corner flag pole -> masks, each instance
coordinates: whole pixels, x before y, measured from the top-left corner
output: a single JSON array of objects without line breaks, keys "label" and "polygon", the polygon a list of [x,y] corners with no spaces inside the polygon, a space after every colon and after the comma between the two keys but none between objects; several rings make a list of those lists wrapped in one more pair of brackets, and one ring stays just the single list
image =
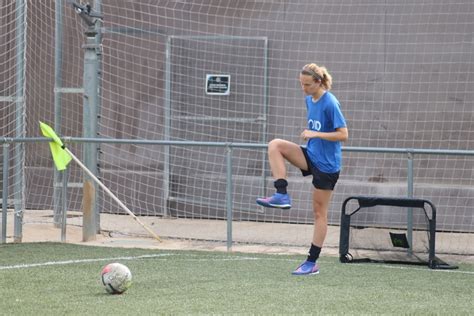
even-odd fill
[{"label": "corner flag pole", "polygon": [[[71,157],[103,190],[112,198],[115,201],[138,223],[146,230],[156,239],[161,242],[160,237],[156,234],[147,226],[121,201],[79,160],[62,142],[51,127],[44,123],[40,122],[40,127],[42,132],[45,137],[49,137],[53,139],[53,142],[50,142],[51,151],[57,168],[65,168],[69,162]],[[63,160],[61,164],[58,165],[58,161],[60,161]],[[61,154],[62,157],[58,159]]]},{"label": "corner flag pole", "polygon": [[72,158],[90,177],[114,200],[138,223],[152,235],[156,240],[161,241],[160,237],[156,234],[146,225],[141,221],[139,219],[131,210],[106,187],[88,168],[67,148],[65,147],[63,148]]}]

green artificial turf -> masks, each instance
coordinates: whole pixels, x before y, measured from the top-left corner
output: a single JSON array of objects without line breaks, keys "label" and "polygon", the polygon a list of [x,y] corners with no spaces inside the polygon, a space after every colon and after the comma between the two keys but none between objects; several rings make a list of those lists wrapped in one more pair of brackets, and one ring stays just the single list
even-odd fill
[{"label": "green artificial turf", "polygon": [[[320,258],[321,274],[312,276],[292,276],[291,271],[305,258],[297,256],[188,251],[172,251],[137,249],[106,248],[53,243],[0,245],[0,311],[6,315],[86,315],[229,314],[261,314],[382,315],[417,314],[469,315],[473,311],[474,283],[474,265],[463,264],[458,270],[446,271],[400,265],[342,264],[332,257]],[[122,295],[111,295],[106,293],[100,282],[100,270],[109,262],[121,262],[129,267],[133,275],[133,286]]]}]

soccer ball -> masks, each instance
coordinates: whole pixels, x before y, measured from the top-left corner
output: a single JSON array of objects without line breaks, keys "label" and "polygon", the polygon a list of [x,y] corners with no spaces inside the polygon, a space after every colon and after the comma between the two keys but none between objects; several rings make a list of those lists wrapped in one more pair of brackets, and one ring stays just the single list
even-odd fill
[{"label": "soccer ball", "polygon": [[122,264],[118,263],[110,263],[103,268],[101,272],[101,279],[106,291],[111,294],[120,294],[124,292],[131,286],[132,282],[132,275],[128,267]]}]

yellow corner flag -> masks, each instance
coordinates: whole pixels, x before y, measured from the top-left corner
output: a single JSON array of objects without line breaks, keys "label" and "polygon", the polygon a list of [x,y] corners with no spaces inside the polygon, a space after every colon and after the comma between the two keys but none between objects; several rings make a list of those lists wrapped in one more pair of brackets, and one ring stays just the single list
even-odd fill
[{"label": "yellow corner flag", "polygon": [[64,150],[63,146],[64,146],[62,142],[51,127],[44,123],[40,121],[40,128],[43,136],[54,139],[49,143],[53,159],[57,169],[60,171],[65,170],[72,158],[67,151]]}]

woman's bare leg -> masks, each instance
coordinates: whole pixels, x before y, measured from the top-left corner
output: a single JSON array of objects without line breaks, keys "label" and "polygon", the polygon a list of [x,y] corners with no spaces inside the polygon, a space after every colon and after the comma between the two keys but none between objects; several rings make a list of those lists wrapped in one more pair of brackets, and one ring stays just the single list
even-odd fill
[{"label": "woman's bare leg", "polygon": [[327,218],[329,205],[333,191],[327,190],[314,189],[313,194],[313,206],[314,224],[313,237],[312,241],[313,245],[317,246],[322,248],[327,232],[328,220]]},{"label": "woman's bare leg", "polygon": [[274,139],[269,143],[268,147],[268,151],[269,161],[272,172],[273,177],[276,179],[286,179],[287,175],[285,160],[286,160],[296,167],[305,170],[309,169],[304,155],[299,145],[292,142],[280,139]]}]

